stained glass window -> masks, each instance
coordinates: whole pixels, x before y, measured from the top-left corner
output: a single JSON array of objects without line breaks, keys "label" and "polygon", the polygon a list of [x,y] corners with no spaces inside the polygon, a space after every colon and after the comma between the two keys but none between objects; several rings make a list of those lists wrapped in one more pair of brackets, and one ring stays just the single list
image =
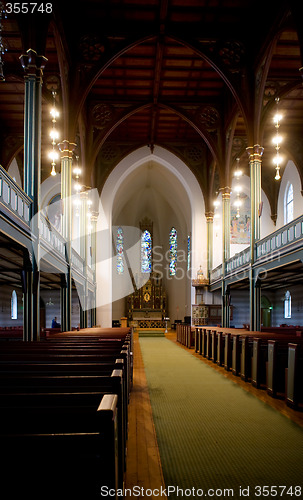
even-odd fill
[{"label": "stained glass window", "polygon": [[176,274],[177,264],[177,230],[174,228],[172,228],[169,235],[170,251],[170,256],[169,271],[170,275],[174,275]]},{"label": "stained glass window", "polygon": [[152,241],[150,231],[146,230],[142,233],[141,238],[141,272],[143,273],[147,273],[151,272],[152,266]]},{"label": "stained glass window", "polygon": [[191,240],[190,236],[188,236],[187,243],[187,271],[191,270],[190,269],[191,261]]},{"label": "stained glass window", "polygon": [[118,274],[123,274],[124,270],[124,257],[123,253],[124,239],[123,230],[120,226],[117,230],[116,250],[117,254],[117,270]]}]

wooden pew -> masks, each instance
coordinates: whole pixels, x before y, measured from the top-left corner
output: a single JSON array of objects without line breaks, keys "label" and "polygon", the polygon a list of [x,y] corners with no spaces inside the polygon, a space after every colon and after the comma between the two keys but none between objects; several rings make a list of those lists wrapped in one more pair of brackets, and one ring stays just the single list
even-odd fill
[{"label": "wooden pew", "polygon": [[8,397],[1,405],[2,423],[6,433],[0,435],[1,455],[2,487],[4,491],[11,491],[13,498],[26,496],[30,494],[30,498],[59,498],[92,498],[97,498],[102,484],[112,488],[119,488],[122,480],[116,444],[118,440],[117,429],[117,408],[118,396],[110,394],[90,396],[81,394],[80,398],[74,395],[64,400],[53,395],[32,397],[28,396],[24,405],[20,399],[10,401]]},{"label": "wooden pew", "polygon": [[189,348],[191,348],[195,346],[195,328],[190,325],[191,324],[183,323],[178,323],[176,327],[176,336],[177,342],[178,342],[185,346]]},{"label": "wooden pew", "polygon": [[290,407],[294,409],[302,409],[303,397],[302,376],[303,378],[303,345],[296,343],[289,343],[288,348],[288,365],[286,371],[286,404]]},{"label": "wooden pew", "polygon": [[83,376],[73,375],[47,375],[47,376],[39,374],[27,376],[23,374],[21,375],[17,373],[0,375],[0,407],[3,400],[3,396],[7,394],[11,395],[21,395],[29,393],[34,394],[62,393],[66,394],[77,393],[88,393],[95,391],[117,394],[118,398],[118,420],[119,440],[125,451],[122,457],[121,467],[125,468],[127,429],[127,399],[124,393],[123,374],[123,369],[114,369],[110,376],[105,375],[97,376],[87,375]]},{"label": "wooden pew", "polygon": [[[52,427],[49,432],[45,426],[40,433],[37,425],[30,436],[29,428],[22,434],[21,442],[31,442],[33,438],[41,447],[41,442],[46,440],[48,444],[65,440],[70,436],[69,440],[77,450],[84,443],[97,436],[95,443],[99,445],[101,441],[100,432],[80,432],[72,426],[77,421],[82,423],[87,410],[90,419],[90,405],[93,404],[95,413],[97,404],[93,397],[103,398],[114,395],[117,399],[114,410],[116,417],[110,417],[111,426],[116,421],[114,428],[120,443],[120,450],[117,463],[112,465],[104,480],[114,477],[116,482],[111,481],[112,487],[122,486],[125,467],[127,420],[123,415],[124,404],[127,409],[130,386],[130,355],[131,337],[123,346],[108,332],[109,334],[98,345],[99,339],[85,337],[85,344],[79,336],[76,342],[72,336],[61,341],[62,337],[54,344],[54,340],[38,343],[27,343],[23,348],[18,345],[15,351],[6,345],[0,356],[0,406],[7,418],[7,423],[14,423],[14,416],[21,411],[23,417],[22,422],[46,422],[45,409],[49,401],[47,416],[54,417],[48,422],[64,421],[63,415],[69,414],[65,422],[74,422],[69,426],[67,434],[62,428]],[[115,389],[113,379],[118,377],[118,368],[120,368],[120,390]],[[26,415],[31,412],[31,403],[35,402],[33,407],[36,413],[27,420]],[[107,439],[111,432],[102,429],[102,440]],[[8,441],[6,432],[0,440],[3,445]],[[10,438],[18,440],[12,426]],[[114,438],[112,438],[109,445],[114,451]],[[121,375],[125,373],[123,380],[127,381],[126,386],[122,384]],[[113,473],[116,468],[119,472],[118,480]],[[77,418],[69,413],[70,408],[76,413]],[[120,333],[122,342],[127,336]],[[113,403],[109,409],[113,416]],[[30,393],[27,383],[31,384]],[[111,369],[112,377],[108,377]],[[27,380],[23,379],[26,374]],[[102,458],[107,462],[107,458]]]}]

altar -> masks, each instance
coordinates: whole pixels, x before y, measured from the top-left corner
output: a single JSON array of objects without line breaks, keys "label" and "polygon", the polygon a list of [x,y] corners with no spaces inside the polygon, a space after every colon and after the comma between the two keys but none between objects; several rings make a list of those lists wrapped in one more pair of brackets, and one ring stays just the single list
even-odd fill
[{"label": "altar", "polygon": [[137,328],[165,328],[166,306],[167,308],[166,299],[166,294],[162,286],[162,280],[158,274],[154,272],[152,272],[148,281],[139,289],[129,296],[127,298],[127,313],[129,324]]}]

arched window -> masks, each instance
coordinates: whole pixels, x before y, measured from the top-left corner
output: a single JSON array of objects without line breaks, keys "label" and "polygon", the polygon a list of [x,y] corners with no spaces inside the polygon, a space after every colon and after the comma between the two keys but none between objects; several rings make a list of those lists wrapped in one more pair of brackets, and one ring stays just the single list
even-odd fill
[{"label": "arched window", "polygon": [[285,199],[285,225],[293,220],[294,200],[293,193],[293,184],[290,183],[287,188],[286,190]]},{"label": "arched window", "polygon": [[187,243],[187,271],[191,270],[190,269],[191,263],[191,240],[190,236],[188,236]]},{"label": "arched window", "polygon": [[291,295],[289,291],[288,290],[285,294],[284,305],[284,318],[287,319],[291,318]]},{"label": "arched window", "polygon": [[13,290],[11,300],[11,319],[17,319],[18,317],[18,310],[17,295],[15,290]]},{"label": "arched window", "polygon": [[173,227],[170,232],[169,235],[170,251],[170,255],[169,272],[171,276],[176,275],[177,265],[177,230]]},{"label": "arched window", "polygon": [[150,273],[152,269],[152,244],[151,233],[147,230],[146,230],[142,233],[141,238],[141,272],[144,273]]},{"label": "arched window", "polygon": [[117,254],[117,262],[116,266],[118,274],[123,274],[124,270],[124,237],[123,230],[120,226],[117,230],[116,250]]}]

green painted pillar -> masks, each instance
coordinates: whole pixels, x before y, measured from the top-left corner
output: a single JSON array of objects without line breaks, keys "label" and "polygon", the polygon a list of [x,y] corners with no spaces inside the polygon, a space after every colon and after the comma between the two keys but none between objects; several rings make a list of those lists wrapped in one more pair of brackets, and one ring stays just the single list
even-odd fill
[{"label": "green painted pillar", "polygon": [[61,195],[63,211],[62,218],[62,233],[65,240],[66,256],[67,270],[65,284],[61,289],[61,323],[62,331],[70,331],[71,329],[72,292],[72,277],[71,273],[72,259],[72,247],[71,243],[72,237],[72,161],[73,151],[76,145],[65,140],[58,145],[61,153]]},{"label": "green painted pillar", "polygon": [[[94,275],[94,282],[96,279],[96,266],[97,244],[97,227],[98,213],[92,210],[91,217],[91,264]],[[91,326],[96,325],[96,288],[91,299]]]},{"label": "green painted pillar", "polygon": [[254,145],[256,146],[246,148],[249,157],[250,175],[250,187],[251,209],[251,223],[250,246],[251,259],[250,276],[250,331],[260,331],[261,327],[261,289],[256,276],[253,266],[255,262],[255,242],[260,239],[260,219],[262,211],[261,196],[261,167],[264,148],[259,145]]},{"label": "green painted pillar", "polygon": [[221,188],[222,196],[222,252],[223,250],[222,261],[223,270],[222,279],[222,327],[229,327],[230,316],[230,312],[229,299],[226,293],[225,279],[226,269],[226,262],[230,257],[230,196],[231,190],[229,187]]},{"label": "green painted pillar", "polygon": [[207,274],[208,279],[210,278],[210,274],[213,267],[213,228],[214,212],[207,212],[206,214],[205,212],[207,227],[207,266],[208,276]]},{"label": "green painted pillar", "polygon": [[47,61],[45,57],[37,54],[34,50],[30,49],[21,56],[20,60],[25,73],[24,127],[24,192],[32,199],[30,217],[31,221],[32,253],[30,267],[27,266],[24,291],[24,310],[27,309],[24,315],[24,339],[30,341],[40,340],[40,289],[39,266],[39,219],[40,197],[41,171],[41,125],[42,103],[42,82],[43,70]]},{"label": "green painted pillar", "polygon": [[84,267],[83,271],[85,280],[84,286],[82,288],[80,299],[80,328],[87,328],[87,314],[88,298],[87,275],[87,240],[88,220],[87,222],[88,214],[88,192],[83,190],[80,194],[80,255],[84,263]]}]

